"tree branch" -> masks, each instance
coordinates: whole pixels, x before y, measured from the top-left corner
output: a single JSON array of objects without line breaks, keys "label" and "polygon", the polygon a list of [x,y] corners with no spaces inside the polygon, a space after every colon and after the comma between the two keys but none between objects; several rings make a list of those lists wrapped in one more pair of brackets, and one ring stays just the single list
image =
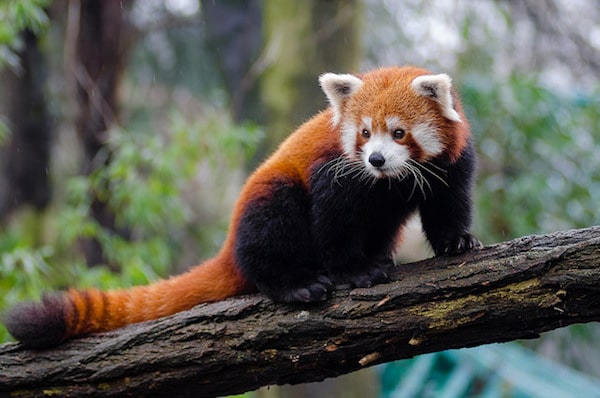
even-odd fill
[{"label": "tree branch", "polygon": [[262,295],[246,296],[203,305],[170,317],[72,341],[52,350],[30,351],[15,343],[0,345],[0,396],[11,391],[24,398],[50,393],[60,396],[116,397],[125,395],[163,397],[176,393],[182,397],[205,397],[249,391],[264,385],[308,382],[336,376],[376,364],[435,351],[538,336],[542,332],[574,323],[600,320],[600,226],[590,228],[521,238],[455,257],[437,258],[398,267],[392,282],[367,289],[339,290],[326,303],[310,306],[290,306],[273,303]]}]

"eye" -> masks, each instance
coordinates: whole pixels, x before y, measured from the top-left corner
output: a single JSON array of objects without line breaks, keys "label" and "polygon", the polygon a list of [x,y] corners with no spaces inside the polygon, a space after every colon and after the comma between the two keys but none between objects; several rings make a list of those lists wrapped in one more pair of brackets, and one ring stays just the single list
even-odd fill
[{"label": "eye", "polygon": [[401,129],[395,129],[392,134],[394,139],[402,139],[405,135],[406,134],[405,130]]},{"label": "eye", "polygon": [[371,135],[369,130],[367,129],[363,129],[361,133],[362,137],[366,139],[370,138],[370,134]]}]

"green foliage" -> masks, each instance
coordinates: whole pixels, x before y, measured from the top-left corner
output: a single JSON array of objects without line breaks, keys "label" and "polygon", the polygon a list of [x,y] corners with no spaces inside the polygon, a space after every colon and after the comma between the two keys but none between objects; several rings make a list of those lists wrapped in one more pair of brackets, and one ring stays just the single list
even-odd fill
[{"label": "green foliage", "polygon": [[[80,238],[92,238],[99,241],[109,262],[122,266],[127,265],[165,273],[173,262],[179,249],[182,233],[196,233],[197,221],[194,217],[196,201],[198,195],[190,190],[203,162],[216,181],[227,180],[231,170],[240,169],[242,161],[250,156],[260,136],[259,130],[247,127],[240,127],[224,121],[222,116],[215,112],[210,116],[204,116],[200,122],[188,123],[179,112],[171,115],[171,128],[168,136],[137,134],[116,129],[111,131],[104,156],[111,161],[105,166],[98,168],[88,177],[72,178],[67,185],[69,205],[61,214],[59,223],[61,232],[59,236],[62,244],[72,245]],[[133,239],[129,240],[103,227],[89,213],[95,197],[105,204],[115,215],[116,227],[126,230]],[[223,183],[216,187],[210,187],[211,195],[216,198],[224,195],[223,189],[228,185]]]},{"label": "green foliage", "polygon": [[6,0],[0,3],[0,68],[6,65],[15,68],[19,68],[19,61],[17,52],[24,46],[19,34],[24,30],[28,29],[38,35],[48,26],[49,20],[44,8],[50,4],[51,0]]},{"label": "green foliage", "polygon": [[[22,232],[12,228],[0,237],[0,310],[25,299],[37,298],[44,292],[69,285],[81,287],[93,286],[108,289],[147,283],[172,271],[182,249],[182,242],[192,240],[195,245],[206,247],[205,256],[216,250],[221,242],[215,238],[206,245],[201,242],[207,235],[224,237],[226,226],[223,214],[200,218],[204,214],[220,212],[219,207],[230,200],[226,197],[232,184],[237,186],[236,173],[252,155],[263,132],[254,127],[234,125],[222,112],[213,109],[192,122],[177,112],[171,112],[168,132],[163,136],[116,128],[110,132],[107,144],[96,160],[101,166],[88,176],[72,177],[66,181],[66,202],[58,209],[56,218],[51,221],[56,232],[51,242],[39,249]],[[78,245],[81,238],[93,238],[99,242],[109,263],[122,271],[117,274],[110,271],[109,267],[86,268],[79,252]],[[103,227],[89,214],[95,197],[99,199],[114,213],[117,227],[127,232],[128,238]],[[8,338],[5,329],[0,327],[0,342]]]},{"label": "green foliage", "polygon": [[600,145],[595,138],[600,121],[600,99],[591,93],[585,96],[575,97],[562,96],[539,85],[523,76],[514,75],[507,82],[492,82],[488,79],[469,79],[461,90],[462,96],[476,139],[480,160],[480,169],[476,202],[478,206],[477,233],[488,243],[524,235],[592,225],[600,222],[597,203],[600,192]]}]

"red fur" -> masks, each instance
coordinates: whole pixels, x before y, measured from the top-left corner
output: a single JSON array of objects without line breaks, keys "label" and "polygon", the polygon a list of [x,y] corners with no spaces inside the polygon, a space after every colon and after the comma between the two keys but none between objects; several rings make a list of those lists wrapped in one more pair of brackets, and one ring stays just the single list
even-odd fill
[{"label": "red fur", "polygon": [[[360,76],[364,83],[349,102],[344,114],[354,116],[356,124],[360,124],[360,116],[369,115],[373,120],[374,128],[382,128],[381,124],[386,116],[394,115],[399,116],[407,125],[412,125],[426,119],[436,126],[445,146],[445,153],[453,163],[458,158],[467,144],[470,133],[470,129],[457,94],[453,95],[454,107],[461,119],[460,123],[448,120],[441,115],[438,102],[425,98],[414,91],[410,84],[416,77],[431,74],[428,70],[413,67],[388,67],[378,69]],[[410,140],[409,135],[406,140]]]}]

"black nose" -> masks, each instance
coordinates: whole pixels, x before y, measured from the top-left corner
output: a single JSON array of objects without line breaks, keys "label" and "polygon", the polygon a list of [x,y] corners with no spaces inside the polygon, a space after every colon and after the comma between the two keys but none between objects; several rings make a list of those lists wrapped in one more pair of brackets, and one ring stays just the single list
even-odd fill
[{"label": "black nose", "polygon": [[381,153],[377,152],[373,152],[369,157],[369,163],[371,163],[374,167],[378,167],[378,168],[384,165],[385,161],[385,159]]}]

